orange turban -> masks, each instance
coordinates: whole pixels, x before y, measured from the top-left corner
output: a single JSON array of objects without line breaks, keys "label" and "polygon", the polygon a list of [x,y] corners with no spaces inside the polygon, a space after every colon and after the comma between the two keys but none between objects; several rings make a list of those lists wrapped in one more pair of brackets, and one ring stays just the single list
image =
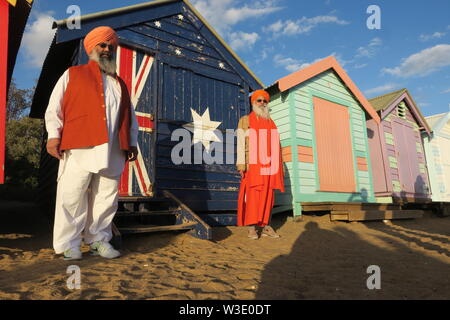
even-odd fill
[{"label": "orange turban", "polygon": [[270,97],[269,93],[264,90],[255,90],[251,97],[251,104],[253,104],[255,100],[261,96],[263,96],[267,101],[268,102],[270,101]]},{"label": "orange turban", "polygon": [[106,41],[110,41],[116,48],[118,44],[118,38],[115,32],[112,28],[105,26],[101,26],[94,29],[87,34],[84,40],[84,46],[87,53],[89,55],[95,46]]}]

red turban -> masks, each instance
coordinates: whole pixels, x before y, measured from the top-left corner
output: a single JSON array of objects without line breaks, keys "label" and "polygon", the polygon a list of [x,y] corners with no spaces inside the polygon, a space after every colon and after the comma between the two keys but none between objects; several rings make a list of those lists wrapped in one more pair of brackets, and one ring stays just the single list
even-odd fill
[{"label": "red turban", "polygon": [[84,46],[87,53],[89,55],[96,45],[104,42],[109,41],[117,48],[118,42],[118,38],[115,32],[112,28],[105,26],[101,26],[94,29],[87,34],[84,40]]},{"label": "red turban", "polygon": [[268,102],[270,101],[270,97],[269,93],[264,90],[255,90],[251,97],[251,104],[253,104],[255,100],[261,96],[263,96],[267,101]]}]

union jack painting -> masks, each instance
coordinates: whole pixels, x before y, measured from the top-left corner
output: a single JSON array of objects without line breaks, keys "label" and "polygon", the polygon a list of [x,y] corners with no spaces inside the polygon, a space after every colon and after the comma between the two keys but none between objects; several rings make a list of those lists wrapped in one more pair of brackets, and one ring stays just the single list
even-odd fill
[{"label": "union jack painting", "polygon": [[[154,57],[150,55],[144,54],[143,58],[139,66],[137,60],[138,53],[134,50],[119,46],[117,52],[117,68],[119,76],[123,79],[127,86],[130,94],[131,101],[135,111],[139,126],[139,130],[145,134],[152,134],[154,126],[153,116],[149,113],[138,111],[140,109],[139,100],[148,79],[154,61]],[[119,196],[133,196],[133,187],[134,181],[137,181],[139,192],[142,196],[153,196],[152,185],[141,150],[138,138],[138,146],[139,154],[137,160],[132,162],[127,161],[121,177],[119,188]],[[132,179],[135,175],[136,179]]]}]

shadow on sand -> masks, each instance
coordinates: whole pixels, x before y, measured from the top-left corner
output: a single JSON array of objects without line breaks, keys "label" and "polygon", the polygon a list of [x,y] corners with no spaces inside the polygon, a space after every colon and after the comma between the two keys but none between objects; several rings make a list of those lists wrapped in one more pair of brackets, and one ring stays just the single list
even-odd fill
[{"label": "shadow on sand", "polygon": [[[421,243],[416,237],[424,232],[404,228],[400,233],[393,225],[386,225],[381,222],[372,222],[351,224],[347,223],[326,223],[326,229],[321,227],[325,217],[320,218],[321,223],[317,223],[318,217],[305,216],[304,230],[295,242],[290,253],[273,259],[264,269],[259,287],[256,293],[256,299],[450,299],[449,262],[449,231],[439,234],[425,233],[435,241],[431,243]],[[368,290],[366,283],[370,275],[366,270],[371,264],[381,267],[381,290]],[[415,246],[411,246],[410,242],[415,242]]]}]

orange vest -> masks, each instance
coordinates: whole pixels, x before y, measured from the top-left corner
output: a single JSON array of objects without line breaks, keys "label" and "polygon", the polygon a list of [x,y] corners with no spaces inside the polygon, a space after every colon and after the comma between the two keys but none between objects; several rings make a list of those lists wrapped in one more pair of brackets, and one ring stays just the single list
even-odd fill
[{"label": "orange vest", "polygon": [[[71,67],[69,69],[69,81],[62,102],[62,109],[64,120],[63,129],[61,135],[61,150],[73,149],[89,147],[100,145],[108,142],[108,133],[105,108],[105,101],[102,77],[100,69],[97,62],[90,60],[88,64]],[[121,150],[129,150],[130,144],[131,108],[131,103],[128,90],[123,80],[118,76],[115,78],[119,81],[121,88],[121,95],[119,123],[119,138]]]}]

